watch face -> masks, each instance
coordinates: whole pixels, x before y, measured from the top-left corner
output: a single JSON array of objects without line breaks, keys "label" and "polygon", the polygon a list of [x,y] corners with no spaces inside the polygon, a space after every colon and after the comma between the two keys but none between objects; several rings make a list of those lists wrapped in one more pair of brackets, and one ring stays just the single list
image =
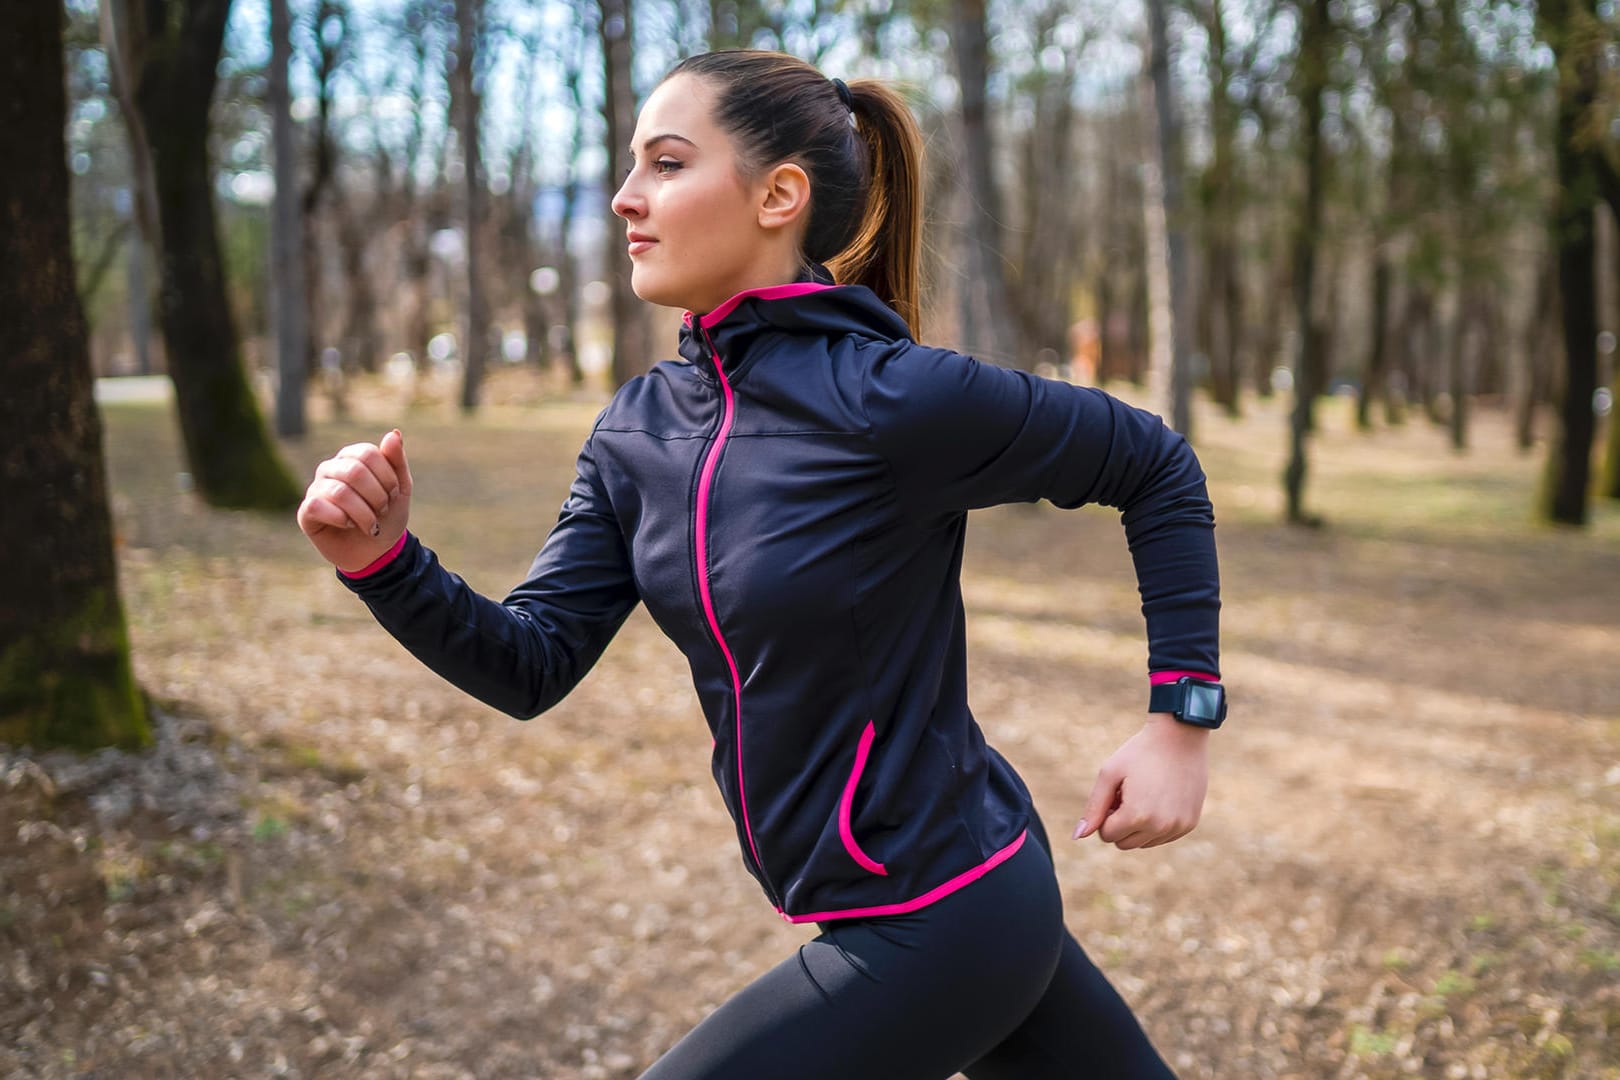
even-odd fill
[{"label": "watch face", "polygon": [[1184,717],[1190,720],[1213,723],[1221,719],[1221,709],[1223,694],[1222,687],[1201,684],[1189,681],[1185,684],[1186,690],[1183,712]]}]

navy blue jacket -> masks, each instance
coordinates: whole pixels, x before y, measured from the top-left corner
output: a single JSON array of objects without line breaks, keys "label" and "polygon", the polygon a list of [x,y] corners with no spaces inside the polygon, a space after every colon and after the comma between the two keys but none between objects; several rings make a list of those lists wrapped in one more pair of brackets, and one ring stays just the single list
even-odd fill
[{"label": "navy blue jacket", "polygon": [[866,288],[801,283],[743,293],[682,329],[679,360],[661,363],[617,392],[584,444],[570,493],[526,580],[499,603],[474,593],[413,536],[381,570],[347,581],[387,630],[430,667],[477,698],[522,719],[553,707],[591,668],[638,600],[686,656],[714,742],[711,770],[734,820],[745,864],[785,919],[801,922],[913,911],[969,883],[1018,850],[1032,817],[1028,792],[1011,767],[986,744],[967,702],[964,614],[959,578],[968,509],[1045,498],[1066,509],[1090,502],[1119,507],[1140,583],[1152,670],[1216,674],[1219,595],[1212,512],[1200,466],[1186,442],[1155,417],[1104,394],[913,343],[905,323]]}]

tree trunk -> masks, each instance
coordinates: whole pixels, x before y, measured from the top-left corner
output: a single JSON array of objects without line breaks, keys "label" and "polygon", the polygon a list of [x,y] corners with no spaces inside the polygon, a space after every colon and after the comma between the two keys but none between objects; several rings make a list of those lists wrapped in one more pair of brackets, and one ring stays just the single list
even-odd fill
[{"label": "tree trunk", "polygon": [[556,260],[559,277],[557,294],[561,339],[558,345],[566,360],[570,386],[583,386],[584,374],[578,349],[581,301],[578,262],[570,240],[580,203],[581,187],[578,172],[579,151],[584,137],[584,103],[582,83],[586,65],[587,40],[582,34],[566,62],[566,82],[572,102],[568,144],[569,153],[559,226]]},{"label": "tree trunk", "polygon": [[333,80],[347,27],[346,10],[332,0],[319,0],[313,21],[317,55],[315,66],[317,110],[310,139],[311,161],[307,180],[299,194],[299,208],[304,306],[304,372],[320,372],[337,416],[347,415],[342,382],[343,354],[339,348],[335,366],[327,368],[327,353],[335,338],[341,345],[332,290],[326,286],[321,239],[333,231],[330,222],[321,221],[321,207],[334,187],[338,146],[332,129]]},{"label": "tree trunk", "polygon": [[1594,225],[1598,177],[1590,151],[1579,146],[1584,122],[1596,99],[1601,56],[1594,55],[1590,34],[1577,31],[1597,21],[1589,0],[1547,0],[1537,9],[1544,35],[1552,46],[1559,74],[1555,135],[1555,156],[1558,184],[1550,238],[1557,257],[1565,361],[1559,430],[1553,444],[1542,500],[1541,513],[1552,522],[1579,526],[1586,524],[1594,424],[1592,402],[1596,384],[1597,305]]},{"label": "tree trunk", "polygon": [[1448,422],[1450,438],[1453,449],[1459,452],[1466,451],[1468,447],[1469,396],[1472,391],[1472,372],[1471,327],[1473,299],[1471,289],[1465,285],[1461,289],[1458,297],[1449,352],[1448,375],[1448,396],[1450,403]]},{"label": "tree trunk", "polygon": [[106,0],[116,10],[117,38],[108,45],[124,58],[114,69],[127,73],[139,123],[131,138],[144,134],[150,151],[159,226],[160,320],[187,459],[198,492],[212,506],[279,510],[295,506],[301,495],[276,454],[241,363],[238,338],[228,299],[216,225],[208,150],[209,110],[229,7],[228,0]]},{"label": "tree trunk", "polygon": [[1098,339],[1098,354],[1096,384],[1100,386],[1116,375],[1117,361],[1113,327],[1115,316],[1114,292],[1108,267],[1105,261],[1096,272],[1094,289]]},{"label": "tree trunk", "polygon": [[1356,421],[1358,429],[1365,432],[1372,430],[1371,411],[1374,400],[1388,398],[1387,376],[1388,352],[1388,314],[1393,270],[1387,253],[1381,246],[1375,256],[1373,271],[1373,319],[1368,359],[1357,397]]},{"label": "tree trunk", "polygon": [[271,60],[268,75],[268,95],[271,114],[275,184],[271,241],[272,289],[278,380],[275,414],[276,433],[283,437],[303,436],[306,432],[305,389],[309,366],[306,294],[304,288],[304,235],[288,77],[288,68],[291,58],[291,23],[287,0],[270,0]]},{"label": "tree trunk", "polygon": [[1520,394],[1516,402],[1516,445],[1522,452],[1533,449],[1536,410],[1549,398],[1548,388],[1550,360],[1559,350],[1558,334],[1560,302],[1557,295],[1557,260],[1548,258],[1538,273],[1534,305],[1525,332],[1525,346]]},{"label": "tree trunk", "polygon": [[148,272],[149,258],[148,237],[138,230],[128,245],[127,283],[131,346],[134,354],[136,372],[144,377],[153,373],[151,342],[151,299]]},{"label": "tree trunk", "polygon": [[1165,224],[1169,284],[1171,364],[1169,402],[1172,428],[1191,439],[1191,370],[1192,304],[1182,192],[1181,125],[1170,68],[1166,0],[1147,0],[1152,45],[1150,62],[1157,126],[1157,146]]},{"label": "tree trunk", "polygon": [[1307,474],[1307,437],[1313,426],[1314,401],[1320,387],[1321,358],[1318,351],[1322,343],[1312,311],[1317,241],[1320,235],[1326,166],[1326,150],[1321,133],[1329,58],[1330,0],[1307,0],[1300,37],[1301,107],[1304,118],[1302,145],[1306,168],[1304,204],[1297,220],[1294,242],[1294,300],[1298,329],[1290,433],[1290,459],[1284,475],[1288,521],[1292,524],[1320,524],[1319,520],[1304,510],[1304,491]]},{"label": "tree trunk", "polygon": [[968,205],[965,215],[964,255],[959,290],[960,344],[963,350],[988,360],[1013,361],[1027,367],[1030,358],[1018,356],[1005,268],[1001,204],[993,172],[994,152],[988,113],[989,48],[985,0],[954,0],[952,46],[960,92],[963,158],[962,176]]},{"label": "tree trunk", "polygon": [[480,140],[481,91],[475,78],[482,0],[456,0],[457,38],[457,74],[460,102],[458,124],[464,169],[465,195],[466,313],[465,358],[460,405],[465,414],[475,411],[490,348],[490,323],[488,302],[481,272],[482,235],[486,201]]},{"label": "tree trunk", "polygon": [[342,338],[346,362],[361,371],[371,373],[379,370],[382,350],[377,323],[377,302],[367,258],[368,233],[363,224],[362,214],[352,196],[335,204],[345,285],[346,310]]},{"label": "tree trunk", "polygon": [[1565,125],[1566,108],[1561,106],[1556,156],[1560,188],[1552,233],[1557,250],[1562,332],[1566,360],[1559,413],[1560,423],[1554,443],[1542,506],[1543,516],[1556,524],[1585,525],[1594,425],[1592,402],[1596,384],[1596,290],[1592,200],[1584,193],[1592,190],[1578,151],[1569,144],[1575,135],[1573,124]]},{"label": "tree trunk", "polygon": [[1237,254],[1238,204],[1236,193],[1236,114],[1229,101],[1231,74],[1226,55],[1227,41],[1220,2],[1213,0],[1205,8],[1208,49],[1211,161],[1203,180],[1203,224],[1206,240],[1204,287],[1199,291],[1198,302],[1202,315],[1201,339],[1208,359],[1212,400],[1231,418],[1240,417],[1240,336],[1242,332],[1242,282]]},{"label": "tree trunk", "polygon": [[55,0],[29,0],[11,9],[8,58],[0,72],[0,228],[11,264],[27,272],[0,274],[0,359],[6,386],[0,405],[0,505],[6,507],[0,534],[0,722],[0,744],[89,749],[110,746],[136,748],[151,742],[144,701],[134,680],[117,576],[103,457],[101,421],[95,405],[85,316],[76,290],[64,133],[67,115],[62,36],[63,7]]},{"label": "tree trunk", "polygon": [[1617,364],[1611,390],[1610,410],[1607,417],[1607,436],[1605,446],[1603,479],[1601,491],[1605,498],[1620,500],[1620,364]]},{"label": "tree trunk", "polygon": [[[634,127],[635,101],[632,74],[633,44],[633,0],[599,0],[600,30],[605,70],[606,147],[610,163],[624,160]],[[651,356],[651,333],[645,305],[634,293],[631,286],[631,266],[622,231],[611,227],[607,229],[604,253],[614,329],[611,369],[613,386],[618,387],[648,367]],[[606,198],[611,199],[619,175],[617,169],[607,169]]]},{"label": "tree trunk", "polygon": [[[1034,120],[1019,142],[1020,175],[1017,274],[1011,288],[1020,335],[1019,355],[1062,366],[1070,357],[1071,308],[1077,276],[1075,253],[1085,248],[1084,230],[1075,209],[1077,204],[1073,185],[1075,125],[1073,99],[1078,60],[1070,55],[1062,69],[1033,76],[1028,91]],[[1037,43],[1050,43],[1058,9],[1051,9],[1042,15]]]},{"label": "tree trunk", "polygon": [[[1132,273],[1129,292],[1126,331],[1126,361],[1128,365],[1127,377],[1134,386],[1141,387],[1146,384],[1150,365],[1149,352],[1150,347],[1151,295],[1149,277],[1143,260]],[[1145,252],[1139,249],[1137,254],[1140,259],[1145,256]]]},{"label": "tree trunk", "polygon": [[560,344],[568,365],[569,383],[577,388],[584,384],[584,373],[578,349],[581,301],[578,260],[567,240],[572,231],[580,196],[580,185],[576,179],[571,179],[565,190],[565,203],[560,223],[562,241],[558,253],[558,268],[559,274],[558,293],[563,339]]}]

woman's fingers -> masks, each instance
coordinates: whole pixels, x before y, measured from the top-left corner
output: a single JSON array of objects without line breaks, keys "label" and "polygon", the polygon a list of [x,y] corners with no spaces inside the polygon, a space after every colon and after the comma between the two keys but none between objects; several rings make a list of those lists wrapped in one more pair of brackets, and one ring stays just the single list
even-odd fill
[{"label": "woman's fingers", "polygon": [[354,524],[343,510],[322,496],[310,492],[300,506],[297,517],[300,526],[307,536],[328,528],[341,529],[353,528]]},{"label": "woman's fingers", "polygon": [[350,526],[375,536],[380,532],[380,513],[351,485],[343,481],[330,478],[318,478],[312,486],[311,493],[331,504],[344,514]]},{"label": "woman's fingers", "polygon": [[342,448],[337,456],[320,463],[315,475],[343,482],[354,488],[371,506],[378,516],[385,512],[399,486],[394,469],[375,445],[358,444]]},{"label": "woman's fingers", "polygon": [[1073,839],[1080,840],[1101,829],[1106,825],[1112,813],[1119,806],[1123,777],[1112,766],[1111,762],[1105,765],[1096,778],[1083,815],[1074,832]]},{"label": "woman's fingers", "polygon": [[412,479],[404,448],[402,432],[396,428],[384,435],[379,446],[379,452],[393,471],[398,489],[404,496],[412,495]]}]

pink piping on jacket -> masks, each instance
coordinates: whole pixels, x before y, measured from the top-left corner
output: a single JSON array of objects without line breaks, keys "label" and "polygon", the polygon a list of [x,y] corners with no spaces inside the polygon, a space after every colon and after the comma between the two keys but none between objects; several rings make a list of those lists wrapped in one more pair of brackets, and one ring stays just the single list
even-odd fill
[{"label": "pink piping on jacket", "polygon": [[903,914],[929,906],[980,878],[1015,854],[1027,839],[1028,833],[1026,829],[1011,843],[994,854],[982,864],[957,876],[911,900],[894,904],[794,915],[780,912],[785,920],[791,923],[819,922],[838,919],[871,917]]},{"label": "pink piping on jacket", "polygon": [[870,858],[855,841],[851,824],[853,802],[859,780],[864,770],[875,735],[875,723],[869,720],[859,741],[853,767],[842,793],[838,821],[840,836],[847,852],[858,864],[871,873],[887,876],[886,867]]},{"label": "pink piping on jacket", "polygon": [[405,546],[408,534],[406,530],[387,552],[360,570],[350,573],[339,569],[339,573],[346,578],[353,579],[365,578],[381,570],[395,559]]},{"label": "pink piping on jacket", "polygon": [[[743,301],[750,298],[767,299],[784,299],[839,287],[815,283],[793,283],[745,290],[736,293],[714,309],[698,318],[699,325],[706,329],[714,326],[728,315]],[[692,326],[693,313],[687,310],[683,315],[683,324]],[[718,368],[718,355],[715,362]]]},{"label": "pink piping on jacket", "polygon": [[1163,671],[1150,674],[1150,685],[1156,685],[1173,682],[1183,677],[1190,677],[1212,682],[1219,682],[1219,677],[1210,674],[1190,671]]},{"label": "pink piping on jacket", "polygon": [[735,407],[733,390],[722,369],[719,356],[705,329],[705,335],[715,359],[715,369],[724,394],[724,412],[715,442],[703,467],[697,497],[695,536],[695,553],[701,602],[710,627],[728,665],[734,691],[738,800],[751,853],[762,875],[764,870],[751,829],[748,813],[743,774],[741,684],[739,669],[720,629],[710,590],[707,544],[708,506],[712,481],[720,454],[733,424]]}]

